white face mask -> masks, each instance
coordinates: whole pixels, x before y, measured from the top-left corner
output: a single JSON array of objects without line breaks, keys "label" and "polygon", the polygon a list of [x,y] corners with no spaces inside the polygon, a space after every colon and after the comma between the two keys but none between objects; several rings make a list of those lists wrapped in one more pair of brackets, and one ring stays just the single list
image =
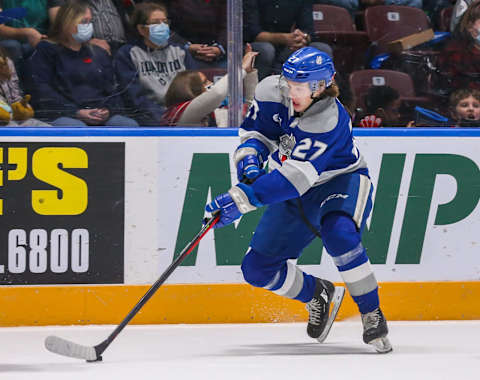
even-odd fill
[{"label": "white face mask", "polygon": [[92,38],[93,34],[93,26],[92,22],[87,24],[78,24],[77,27],[77,33],[73,34],[72,35],[76,42],[83,43],[88,41]]}]

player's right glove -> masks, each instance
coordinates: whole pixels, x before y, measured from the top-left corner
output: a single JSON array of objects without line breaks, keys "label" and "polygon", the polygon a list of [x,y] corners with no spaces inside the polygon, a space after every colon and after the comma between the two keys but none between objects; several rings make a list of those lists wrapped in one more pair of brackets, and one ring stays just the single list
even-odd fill
[{"label": "player's right glove", "polygon": [[214,226],[214,228],[219,228],[231,224],[237,219],[241,217],[241,215],[254,210],[263,205],[256,197],[251,187],[245,184],[241,183],[233,187],[226,193],[221,194],[215,197],[213,201],[206,206],[206,211],[210,213],[220,212],[220,219]]}]

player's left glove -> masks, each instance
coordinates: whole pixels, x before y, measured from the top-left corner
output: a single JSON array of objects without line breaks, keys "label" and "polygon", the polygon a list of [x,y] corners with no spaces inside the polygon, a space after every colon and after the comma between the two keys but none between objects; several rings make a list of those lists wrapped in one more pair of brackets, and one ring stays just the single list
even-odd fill
[{"label": "player's left glove", "polygon": [[[247,142],[240,145],[235,152],[233,159],[235,163],[237,171],[237,177],[239,182],[252,183],[259,177],[267,172],[263,168],[263,161],[262,154],[259,152],[268,150],[260,142],[252,140]],[[269,154],[264,152],[267,156]]]},{"label": "player's left glove", "polygon": [[219,228],[231,224],[242,215],[264,205],[256,198],[256,197],[251,187],[245,184],[240,183],[233,187],[226,193],[216,196],[213,201],[206,206],[206,211],[211,213],[220,212],[220,220],[215,224],[214,228]]},{"label": "player's left glove", "polygon": [[263,163],[260,158],[256,155],[247,155],[237,162],[237,177],[240,182],[244,181],[248,181],[253,182],[257,178],[262,175],[266,173],[264,169],[262,169]]}]

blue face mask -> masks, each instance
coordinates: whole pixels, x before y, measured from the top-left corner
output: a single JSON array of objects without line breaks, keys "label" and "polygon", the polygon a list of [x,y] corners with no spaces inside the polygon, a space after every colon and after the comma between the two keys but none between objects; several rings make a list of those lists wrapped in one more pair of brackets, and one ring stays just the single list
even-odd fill
[{"label": "blue face mask", "polygon": [[92,22],[87,24],[78,24],[77,27],[77,32],[76,34],[72,34],[72,36],[77,42],[82,43],[89,41],[92,38],[93,34],[93,26]]},{"label": "blue face mask", "polygon": [[149,40],[153,43],[158,46],[163,46],[167,43],[170,36],[170,30],[168,24],[164,23],[160,23],[162,24],[153,24],[148,26],[149,28]]}]

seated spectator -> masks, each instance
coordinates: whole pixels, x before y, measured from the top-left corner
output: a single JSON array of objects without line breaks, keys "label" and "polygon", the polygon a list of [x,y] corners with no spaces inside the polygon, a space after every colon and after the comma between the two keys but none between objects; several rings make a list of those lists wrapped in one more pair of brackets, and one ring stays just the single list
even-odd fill
[{"label": "seated spectator", "polygon": [[342,7],[346,9],[354,16],[356,12],[369,6],[382,5],[395,5],[410,6],[418,8],[422,8],[422,0],[314,0],[313,3],[330,5]]},{"label": "seated spectator", "polygon": [[135,126],[139,125],[133,120],[119,115],[122,110],[123,105],[115,84],[114,72],[111,58],[106,51],[94,45],[88,44],[93,32],[91,12],[86,2],[79,0],[68,0],[60,8],[51,29],[48,40],[41,41],[27,63],[31,78],[32,102],[38,111],[37,115],[57,126],[77,126],[96,125],[119,126]]},{"label": "seated spectator", "polygon": [[471,88],[480,89],[480,1],[475,1],[464,14],[458,27],[458,32],[445,47],[440,54],[438,61],[439,74],[443,77],[436,84],[438,92],[449,93],[453,90],[464,88]]},{"label": "seated spectator", "polygon": [[50,125],[33,118],[34,114],[34,110],[29,103],[31,97],[28,95],[23,96],[19,83],[19,79],[14,65],[11,59],[7,55],[6,51],[0,47],[0,125],[5,126],[29,126],[31,127],[46,126]]},{"label": "seated spectator", "polygon": [[468,8],[474,1],[475,0],[457,0],[455,3],[454,8],[452,13],[452,17],[450,23],[450,30],[452,33],[455,32],[460,23],[460,21],[462,17]]},{"label": "seated spectator", "polygon": [[[128,22],[129,16],[134,11],[134,2],[131,0],[86,0],[92,13],[93,33],[93,37],[90,42],[104,48],[109,54],[113,54],[132,37],[130,31]],[[59,8],[58,6],[50,9],[51,17],[55,18]],[[67,0],[56,0],[59,5]]]},{"label": "seated spectator", "polygon": [[[370,87],[366,96],[365,95],[366,116],[361,119],[359,123],[360,127],[368,128],[375,127],[390,127],[405,126],[400,111],[402,103],[401,99],[397,90],[389,86],[374,86]],[[406,127],[414,127],[414,121],[409,121],[406,125]]]},{"label": "seated spectator", "polygon": [[461,89],[452,93],[450,97],[450,111],[452,119],[456,127],[480,127],[480,90],[465,89]]},{"label": "seated spectator", "polygon": [[253,50],[259,52],[256,64],[258,68],[260,80],[273,73],[280,74],[282,64],[292,52],[308,45],[312,46],[333,56],[333,52],[329,45],[319,42],[311,43],[311,35],[313,31],[312,2],[300,0],[282,0],[273,2],[268,0],[244,0],[243,4],[244,20],[244,40],[252,45]]},{"label": "seated spectator", "polygon": [[177,44],[169,43],[170,33],[166,8],[161,5],[147,2],[137,5],[132,18],[132,24],[137,32],[138,40],[134,43],[123,46],[116,55],[114,61],[114,66],[122,91],[128,114],[135,119],[142,125],[159,125],[165,106],[165,95],[170,84],[178,73],[187,69],[196,68],[190,54],[184,47]]},{"label": "seated spectator", "polygon": [[31,54],[39,42],[46,37],[49,25],[49,9],[56,6],[59,0],[0,0],[0,10],[6,10],[18,7],[22,7],[26,9],[26,16],[18,20],[12,20],[4,24],[0,25],[0,46],[4,47],[15,64],[16,64],[23,58]]},{"label": "seated spectator", "polygon": [[173,0],[169,2],[169,12],[172,22],[172,29],[174,32],[172,36],[173,41],[185,45],[195,60],[197,68],[211,68],[216,67],[223,68],[227,68],[227,58],[226,54],[227,46],[227,2],[224,0]]},{"label": "seated spectator", "polygon": [[[226,125],[219,125],[216,120],[215,113],[227,96],[228,90],[228,75],[225,75],[214,84],[211,83],[201,71],[185,71],[178,74],[170,85],[166,95],[166,101],[167,109],[163,116],[163,125],[174,126],[228,126]],[[244,80],[245,102],[248,104],[253,100],[255,89],[258,82],[257,70],[253,66],[253,61],[258,52],[252,52],[250,46],[248,46],[242,61],[242,73]]]}]

